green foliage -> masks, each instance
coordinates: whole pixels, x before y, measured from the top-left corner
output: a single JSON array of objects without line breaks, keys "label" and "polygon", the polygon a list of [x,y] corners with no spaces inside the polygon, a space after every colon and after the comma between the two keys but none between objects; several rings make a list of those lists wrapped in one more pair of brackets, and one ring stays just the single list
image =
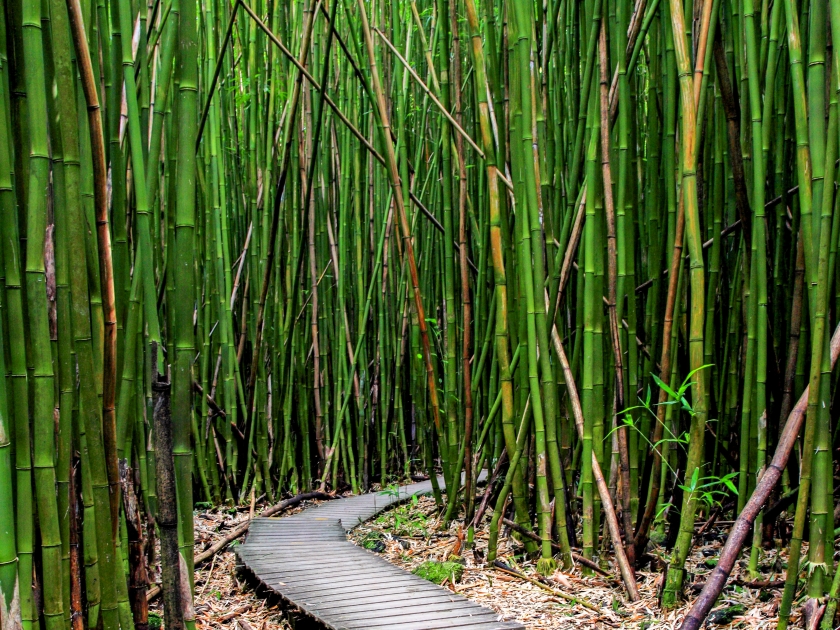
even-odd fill
[{"label": "green foliage", "polygon": [[397,536],[421,536],[425,538],[429,536],[429,519],[421,512],[417,509],[418,499],[415,495],[409,502],[379,516],[375,522]]},{"label": "green foliage", "polygon": [[[739,472],[732,472],[721,476],[711,475],[700,477],[700,468],[695,468],[692,473],[689,482],[678,486],[685,492],[696,494],[696,498],[709,508],[719,505],[731,493],[737,496],[738,492],[734,482],[738,476]],[[658,422],[658,417],[654,407],[660,405],[651,403],[651,390],[648,386],[645,399],[638,398],[641,404],[624,409],[622,421],[625,426],[636,431],[653,449],[665,444],[674,445],[684,449],[689,446],[690,435],[687,431],[677,436],[673,434],[666,424],[662,426],[670,437],[665,437],[654,444],[640,430],[637,422],[632,416],[632,411],[641,410],[649,414]],[[693,384],[692,377],[700,370],[711,367],[711,363],[690,371],[676,391],[654,374],[650,373],[657,385],[667,393],[669,398],[661,405],[677,405],[691,417],[697,416],[696,411],[686,396]],[[670,504],[664,504],[656,518],[661,517],[662,513]],[[672,468],[671,473],[677,474]]]},{"label": "green foliage", "polygon": [[412,573],[436,584],[442,584],[444,580],[448,579],[454,583],[459,582],[464,572],[464,566],[456,562],[426,561],[414,569]]},{"label": "green foliage", "polygon": [[382,534],[377,531],[371,531],[366,533],[360,542],[360,546],[371,551],[379,553],[383,552],[385,549],[385,545]]},{"label": "green foliage", "polygon": [[398,484],[392,483],[387,486],[379,492],[380,495],[384,495],[393,498],[398,498],[400,489]]}]

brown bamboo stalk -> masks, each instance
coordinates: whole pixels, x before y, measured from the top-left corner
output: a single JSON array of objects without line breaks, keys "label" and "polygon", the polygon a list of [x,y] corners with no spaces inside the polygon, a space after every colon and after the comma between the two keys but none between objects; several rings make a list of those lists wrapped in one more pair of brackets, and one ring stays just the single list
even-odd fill
[{"label": "brown bamboo stalk", "polygon": [[85,622],[83,605],[82,582],[83,560],[82,556],[80,528],[81,518],[79,507],[80,503],[78,485],[78,476],[80,472],[78,466],[78,458],[71,462],[69,480],[69,547],[70,555],[69,559],[70,571],[70,621],[72,630],[85,630]]},{"label": "brown bamboo stalk", "polygon": [[[467,175],[462,136],[455,136],[455,142],[459,176],[458,182],[459,186],[458,206],[459,210],[459,258],[461,277],[462,323],[462,373],[464,397],[464,467],[466,504],[465,509],[465,522],[471,521],[475,505],[475,498],[473,474],[473,443],[474,419],[471,366],[472,307],[467,249],[467,224],[466,213],[467,191]],[[452,90],[454,97],[455,117],[459,127],[462,122],[462,96],[461,92],[462,78],[459,30],[456,12],[456,3],[450,2],[451,31],[453,35],[453,80]]]},{"label": "brown bamboo stalk", "polygon": [[[797,241],[796,260],[794,278],[789,336],[789,342],[783,388],[783,394],[779,417],[785,422],[791,411],[793,393],[793,389],[800,338],[804,289],[805,266],[804,261],[804,245],[801,229]],[[779,428],[784,431],[784,424]]]},{"label": "brown bamboo stalk", "polygon": [[[599,35],[600,99],[600,115],[601,157],[607,232],[608,274],[608,303],[609,325],[615,364],[616,404],[616,414],[625,408],[625,402],[623,359],[616,304],[617,300],[617,260],[615,210],[613,197],[610,157],[609,99],[608,78],[609,74],[606,38],[606,21],[602,19]],[[631,510],[630,469],[627,430],[623,423],[619,422],[617,433],[619,456],[623,526],[628,560],[631,567],[635,567],[635,548],[633,542],[634,537]]]},{"label": "brown bamboo stalk", "polygon": [[745,251],[750,251],[751,226],[749,205],[740,138],[740,107],[737,102],[732,87],[721,38],[721,29],[717,29],[713,49],[713,54],[716,66],[718,83],[721,93],[723,107],[727,122],[727,133],[729,148],[729,154],[733,177],[736,207],[741,224],[741,230],[745,243]]},{"label": "brown bamboo stalk", "polygon": [[152,342],[152,387],[154,406],[153,418],[155,439],[156,481],[158,504],[157,524],[160,531],[160,553],[163,595],[164,599],[164,622],[167,630],[184,630],[185,626],[181,597],[180,556],[178,545],[178,521],[175,482],[175,474],[172,447],[172,428],[170,398],[171,380],[167,369],[167,374],[162,375],[157,372],[158,345]]},{"label": "brown bamboo stalk", "polygon": [[707,46],[708,44],[708,33],[710,26],[712,9],[714,4],[713,0],[704,0],[702,6],[702,15],[700,32],[699,37],[695,40],[697,43],[697,50],[695,54],[694,89],[694,96],[695,106],[699,103],[702,86],[702,79],[704,72],[704,66]]},{"label": "brown bamboo stalk", "polygon": [[108,210],[108,183],[106,158],[100,106],[97,91],[97,80],[94,74],[79,0],[67,0],[69,18],[79,72],[87,107],[94,183],[94,197],[100,273],[100,285],[104,323],[103,356],[103,433],[107,473],[110,490],[110,501],[112,534],[116,540],[119,524],[120,482],[117,455],[117,440],[115,407],[117,370],[116,351],[117,322],[112,258]]},{"label": "brown bamboo stalk", "polygon": [[129,601],[134,622],[135,630],[148,630],[148,601],[146,597],[146,591],[149,583],[144,556],[144,547],[139,505],[134,490],[133,470],[129,466],[127,460],[123,459],[120,462],[120,473],[124,511],[128,541],[129,569]]}]

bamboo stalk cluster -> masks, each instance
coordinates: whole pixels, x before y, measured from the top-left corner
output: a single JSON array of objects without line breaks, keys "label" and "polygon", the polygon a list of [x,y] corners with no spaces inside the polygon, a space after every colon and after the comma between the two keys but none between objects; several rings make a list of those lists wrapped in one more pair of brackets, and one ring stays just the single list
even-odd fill
[{"label": "bamboo stalk cluster", "polygon": [[[0,0],[0,448],[0,617],[19,609],[22,626],[127,628],[146,624],[142,593],[158,533],[172,534],[171,505],[160,496],[157,421],[170,422],[155,401],[171,398],[171,436],[178,542],[186,576],[192,576],[194,503],[231,504],[319,488],[367,491],[418,474],[430,474],[443,521],[464,517],[468,545],[480,520],[490,511],[489,562],[496,558],[501,525],[510,522],[544,574],[571,565],[573,548],[590,562],[616,558],[629,599],[638,598],[634,575],[658,543],[670,553],[661,605],[674,608],[681,596],[697,521],[748,513],[732,562],[752,525],[748,571],[757,574],[774,539],[791,545],[779,627],[787,627],[801,574],[807,570],[807,600],[818,600],[840,589],[834,563],[835,355],[828,341],[840,315],[837,191],[839,65],[830,34],[840,28],[838,0],[634,0],[398,0]],[[492,479],[482,498],[475,479],[484,468]],[[172,386],[165,398],[153,393],[163,379]]]}]

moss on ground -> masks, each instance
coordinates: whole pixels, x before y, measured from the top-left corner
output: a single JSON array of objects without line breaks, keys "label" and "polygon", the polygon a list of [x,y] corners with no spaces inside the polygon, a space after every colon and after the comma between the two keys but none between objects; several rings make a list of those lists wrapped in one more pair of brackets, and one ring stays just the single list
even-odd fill
[{"label": "moss on ground", "polygon": [[464,571],[464,565],[454,562],[426,561],[414,569],[412,573],[436,584],[442,584],[444,580],[449,579],[454,582],[460,581]]}]

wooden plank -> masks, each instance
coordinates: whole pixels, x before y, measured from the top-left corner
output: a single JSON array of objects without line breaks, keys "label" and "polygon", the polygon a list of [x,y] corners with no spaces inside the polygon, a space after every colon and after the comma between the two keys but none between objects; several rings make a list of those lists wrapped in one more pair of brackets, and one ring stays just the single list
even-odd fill
[{"label": "wooden plank", "polygon": [[331,619],[352,620],[371,618],[371,612],[377,613],[377,617],[398,617],[408,615],[414,615],[419,612],[437,613],[444,611],[451,612],[453,617],[482,613],[486,610],[466,600],[461,601],[426,603],[393,605],[392,603],[382,603],[377,607],[350,611],[341,609],[338,614],[332,613]]},{"label": "wooden plank", "polygon": [[335,589],[325,588],[318,589],[314,588],[296,589],[293,584],[287,584],[278,580],[273,586],[277,591],[293,599],[304,601],[321,597],[327,595],[336,599],[351,600],[356,597],[372,595],[378,593],[386,593],[395,588],[402,587],[409,589],[414,592],[429,591],[419,584],[411,582],[396,581],[377,584],[355,589],[348,587],[344,587]]},{"label": "wooden plank", "polygon": [[493,623],[499,619],[497,613],[488,610],[483,613],[469,616],[457,617],[446,611],[438,613],[419,613],[396,618],[392,617],[377,619],[368,619],[340,622],[337,626],[351,630],[357,628],[361,629],[374,628],[381,630],[425,630],[431,628],[449,628],[484,622]]},{"label": "wooden plank", "polygon": [[[311,553],[321,555],[340,554],[346,557],[350,556],[357,557],[374,558],[378,557],[376,554],[357,546],[346,540],[332,542],[320,548],[313,549]],[[260,546],[271,548],[279,555],[293,555],[302,561],[312,556],[299,556],[299,550],[290,550],[285,548],[281,545],[261,545]]]},{"label": "wooden plank", "polygon": [[[503,621],[492,624],[481,623],[475,624],[471,624],[463,626],[458,626],[459,630],[504,630],[508,629],[513,630],[525,630],[525,626],[519,622]],[[441,630],[444,628],[448,628],[448,626],[444,626]]]},{"label": "wooden plank", "polygon": [[310,542],[314,544],[321,543],[329,543],[330,548],[342,546],[349,543],[342,530],[342,535],[338,537],[331,535],[317,535],[313,533],[308,534],[304,533],[290,533],[285,536],[280,536],[262,537],[251,539],[247,542],[247,548],[252,549],[270,549],[278,551],[282,551],[285,544]]},{"label": "wooden plank", "polygon": [[333,572],[328,567],[296,572],[295,567],[287,566],[283,568],[276,568],[268,570],[256,570],[252,567],[248,567],[265,580],[278,580],[287,583],[293,582],[300,584],[313,581],[313,577],[336,585],[343,582],[350,581],[355,577],[357,582],[362,579],[371,579],[381,577],[395,577],[405,575],[404,573],[390,571],[388,567],[366,567],[353,570],[344,569],[339,572]]},{"label": "wooden plank", "polygon": [[424,588],[423,582],[395,576],[388,576],[384,579],[375,579],[368,582],[338,586],[334,586],[327,583],[315,586],[304,586],[298,589],[292,580],[276,580],[277,590],[290,593],[294,593],[298,596],[306,596],[311,597],[323,592],[329,592],[335,595],[344,594],[374,592],[384,590],[397,585],[405,586],[409,585],[417,589]]},{"label": "wooden plank", "polygon": [[[336,598],[325,592],[312,596],[295,597],[294,601],[299,605],[311,606],[318,609],[325,609],[325,614],[328,612],[336,613],[342,610],[341,605],[350,606],[363,599],[369,600],[378,595],[392,595],[395,591],[393,589],[390,591],[344,594],[339,594]],[[395,592],[405,597],[417,598],[419,596],[429,596],[432,594],[427,591],[417,590],[403,587]],[[340,605],[329,608],[324,608],[326,603]],[[284,594],[284,597],[292,597]]]},{"label": "wooden plank", "polygon": [[[334,586],[357,582],[361,579],[369,580],[373,578],[400,575],[383,571],[367,570],[363,572],[357,571],[355,575],[351,572],[347,572],[340,574],[335,574],[329,571],[323,571],[310,575],[309,573],[305,574],[284,573],[260,574],[265,579],[280,580],[290,584],[294,583],[297,586],[302,586],[309,583],[317,583],[321,581],[325,581]],[[299,579],[305,575],[305,579]]]},{"label": "wooden plank", "polygon": [[354,568],[359,572],[369,569],[378,568],[382,565],[370,563],[362,563],[338,557],[331,558],[325,557],[321,558],[322,563],[312,562],[302,566],[295,565],[293,558],[283,557],[270,557],[251,560],[246,558],[242,561],[253,571],[264,577],[279,575],[303,575],[309,572],[324,573],[326,569],[334,565],[343,571]]},{"label": "wooden plank", "polygon": [[251,546],[270,545],[282,549],[278,545],[285,540],[298,538],[303,539],[312,539],[329,540],[336,543],[340,543],[349,542],[345,531],[341,526],[337,524],[335,529],[326,530],[308,529],[282,531],[260,533],[250,536],[246,539],[246,543]]},{"label": "wooden plank", "polygon": [[409,605],[417,603],[427,603],[431,604],[448,601],[458,601],[455,596],[447,596],[445,592],[431,594],[421,592],[413,594],[391,593],[376,595],[369,597],[356,598],[351,602],[326,599],[323,604],[316,604],[312,606],[323,612],[338,608],[344,611],[362,610],[377,606],[381,603],[399,603]]}]

